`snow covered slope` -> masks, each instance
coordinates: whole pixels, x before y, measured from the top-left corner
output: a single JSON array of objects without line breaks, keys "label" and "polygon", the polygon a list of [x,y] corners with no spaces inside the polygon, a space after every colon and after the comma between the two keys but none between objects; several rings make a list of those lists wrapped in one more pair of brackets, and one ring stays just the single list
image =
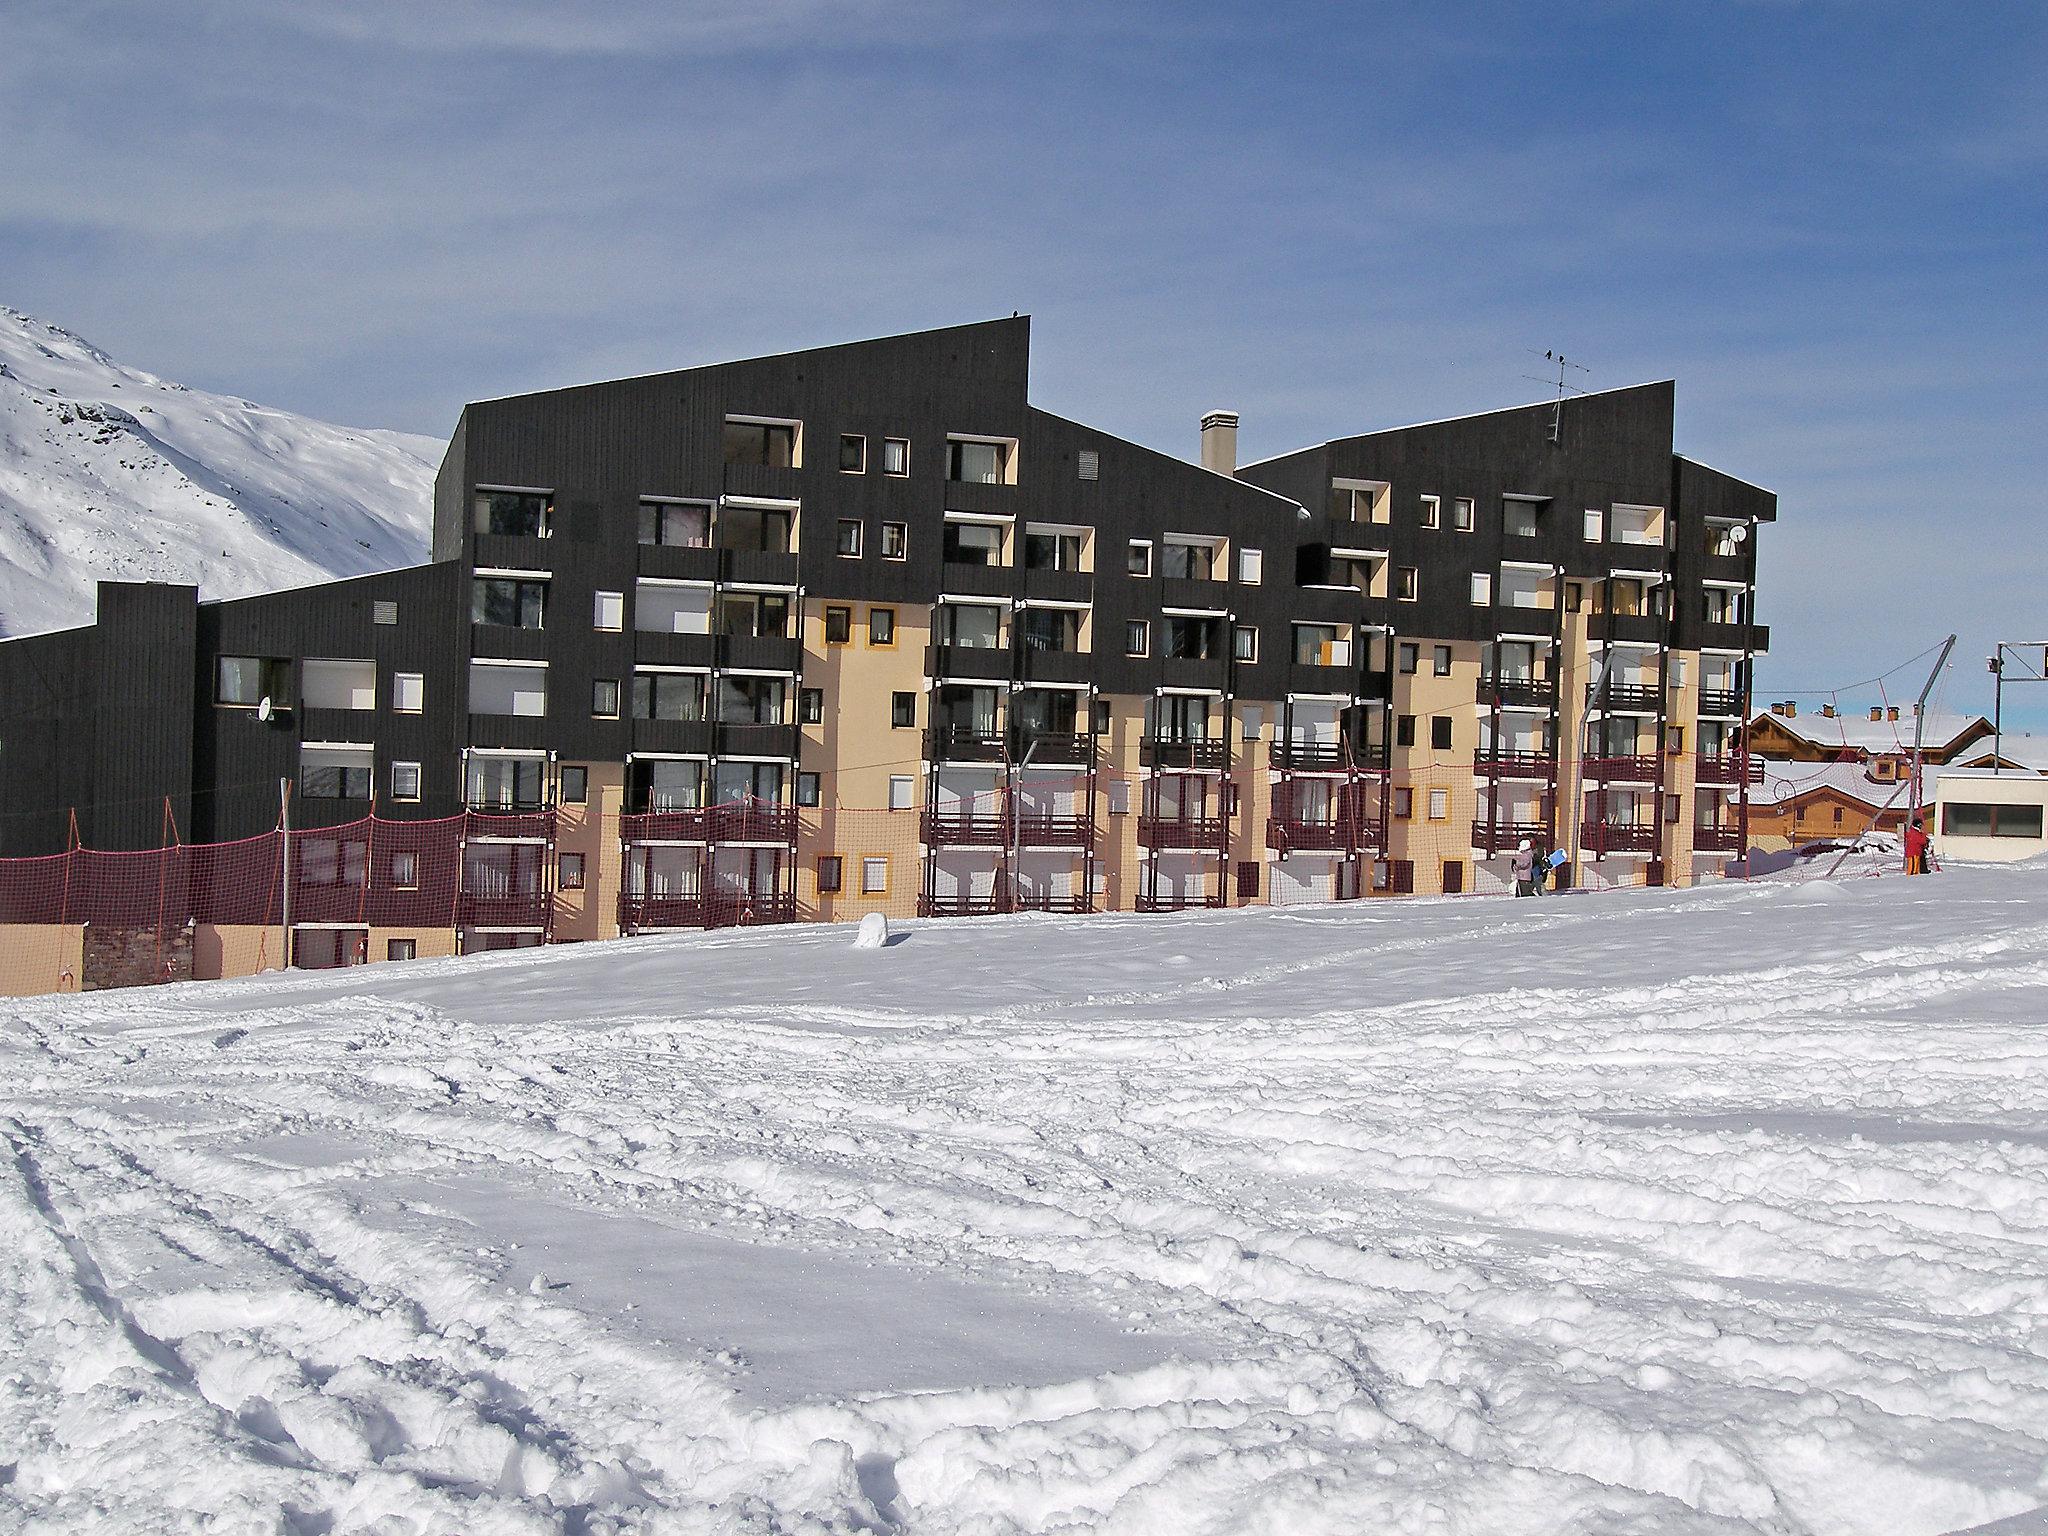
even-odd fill
[{"label": "snow covered slope", "polygon": [[2048,869],[2022,868],[1804,886],[917,925],[887,949],[855,952],[848,928],[677,936],[286,978],[6,1003],[0,1018],[0,1528],[426,1533],[1336,1533],[1921,1536],[1984,1524],[2007,1536],[2046,1530],[2048,1379]]},{"label": "snow covered slope", "polygon": [[120,365],[76,335],[0,306],[0,634],[12,635],[91,622],[97,579],[196,581],[207,598],[233,596],[416,563],[428,555],[432,479],[445,445],[427,437],[343,428],[171,383]]}]

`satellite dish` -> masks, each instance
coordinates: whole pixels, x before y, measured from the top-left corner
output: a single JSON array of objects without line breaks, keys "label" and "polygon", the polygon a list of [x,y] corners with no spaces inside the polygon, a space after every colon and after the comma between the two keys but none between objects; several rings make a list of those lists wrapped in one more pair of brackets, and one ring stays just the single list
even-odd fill
[{"label": "satellite dish", "polygon": [[1730,538],[1732,542],[1739,544],[1745,541],[1748,535],[1748,528],[1744,525],[1738,525],[1730,529]]},{"label": "satellite dish", "polygon": [[274,714],[273,700],[268,696],[264,696],[259,702],[256,713],[259,722],[269,723],[273,718]]}]

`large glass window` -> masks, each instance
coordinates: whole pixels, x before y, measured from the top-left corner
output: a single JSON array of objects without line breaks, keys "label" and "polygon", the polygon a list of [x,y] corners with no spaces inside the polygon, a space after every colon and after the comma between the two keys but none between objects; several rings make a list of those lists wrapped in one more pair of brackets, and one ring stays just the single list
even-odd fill
[{"label": "large glass window", "polygon": [[969,604],[943,604],[940,609],[940,644],[979,649],[995,649],[999,646],[1000,626],[1000,611],[997,607]]},{"label": "large glass window", "polygon": [[636,673],[632,681],[632,709],[634,718],[685,721],[701,721],[704,717],[704,678],[698,673]]},{"label": "large glass window", "polygon": [[1022,610],[1023,642],[1027,650],[1046,652],[1074,652],[1080,649],[1081,614],[1074,610],[1039,607],[1030,607]]},{"label": "large glass window", "polygon": [[2043,837],[2043,808],[2038,805],[1997,804],[1953,802],[1943,806],[1942,830],[1946,836],[2021,838],[2039,840]]},{"label": "large glass window", "polygon": [[544,623],[547,583],[506,577],[480,576],[473,579],[472,622],[530,629],[541,629]]},{"label": "large glass window", "polygon": [[221,704],[256,707],[267,697],[275,708],[289,708],[293,702],[292,665],[289,659],[223,655],[217,658],[216,700]]},{"label": "large glass window", "polygon": [[795,463],[796,428],[793,424],[752,422],[727,420],[724,425],[723,439],[724,461],[727,465],[749,465],[782,468],[792,467]]},{"label": "large glass window", "polygon": [[704,765],[698,760],[653,760],[639,759],[633,763],[629,802],[647,811],[670,811],[702,808],[704,802]]},{"label": "large glass window", "polygon": [[1062,570],[1082,570],[1082,537],[1078,533],[1032,529],[1027,527],[1024,544],[1025,565],[1027,569]]},{"label": "large glass window", "polygon": [[728,724],[783,724],[786,684],[782,678],[728,674],[719,676],[717,722]]},{"label": "large glass window", "polygon": [[702,503],[650,501],[641,502],[639,513],[639,542],[644,545],[702,547],[709,545],[711,520],[710,506]]},{"label": "large glass window", "polygon": [[715,542],[719,548],[782,554],[791,553],[793,546],[794,512],[789,508],[737,505],[729,502],[720,508],[715,527]]},{"label": "large glass window", "polygon": [[789,598],[782,594],[726,593],[719,599],[718,634],[760,638],[786,638],[788,629]]},{"label": "large glass window", "polygon": [[550,495],[541,492],[484,490],[477,493],[474,508],[474,528],[477,533],[488,535],[545,537],[549,532],[552,504]]},{"label": "large glass window", "polygon": [[1168,538],[1163,544],[1159,553],[1161,575],[1170,578],[1208,580],[1214,577],[1216,551],[1213,544],[1181,541]]},{"label": "large glass window", "polygon": [[989,566],[1002,564],[1003,529],[993,525],[947,521],[944,530],[943,559],[949,563]]},{"label": "large glass window", "polygon": [[948,444],[948,480],[976,483],[1003,483],[1009,446],[1003,443],[954,440]]},{"label": "large glass window", "polygon": [[302,761],[299,774],[299,793],[308,798],[367,800],[371,797],[373,766],[367,753],[360,761],[344,762],[337,757]]},{"label": "large glass window", "polygon": [[715,804],[727,804],[751,799],[773,803],[781,802],[784,770],[780,764],[722,760],[714,768],[713,797]]},{"label": "large glass window", "polygon": [[1214,617],[1166,616],[1163,621],[1163,641],[1162,654],[1168,657],[1188,659],[1212,659],[1220,656],[1222,619]]},{"label": "large glass window", "polygon": [[546,761],[542,757],[519,758],[492,756],[471,756],[464,776],[466,803],[473,809],[508,811],[540,809],[545,803]]}]

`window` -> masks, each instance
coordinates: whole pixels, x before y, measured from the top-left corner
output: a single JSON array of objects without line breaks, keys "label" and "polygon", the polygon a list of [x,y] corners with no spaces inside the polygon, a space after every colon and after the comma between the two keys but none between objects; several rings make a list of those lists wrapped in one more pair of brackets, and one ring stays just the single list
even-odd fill
[{"label": "window", "polygon": [[1215,579],[1219,540],[1178,538],[1170,536],[1163,541],[1160,552],[1160,571],[1164,578],[1205,581]]},{"label": "window", "polygon": [[564,804],[586,804],[588,800],[588,767],[581,765],[566,765],[560,769],[560,798]]},{"label": "window", "polygon": [[469,712],[473,714],[526,716],[546,716],[548,668],[543,664],[472,659],[469,670]]},{"label": "window", "polygon": [[1416,717],[1411,714],[1399,714],[1396,719],[1396,747],[1413,747],[1415,743],[1415,733]]},{"label": "window", "polygon": [[1572,581],[1566,583],[1566,610],[1570,613],[1580,613],[1584,608],[1584,587],[1582,582]]},{"label": "window", "polygon": [[885,607],[875,607],[868,610],[868,644],[872,647],[893,647],[895,643],[895,609]]},{"label": "window", "polygon": [[1263,726],[1263,714],[1261,709],[1254,707],[1240,709],[1240,729],[1242,742],[1254,743],[1261,739]]},{"label": "window", "polygon": [[464,798],[471,809],[502,811],[540,810],[545,804],[545,759],[541,757],[471,757],[467,767]]},{"label": "window", "polygon": [[640,503],[638,542],[643,545],[689,547],[707,547],[710,539],[710,509],[708,504],[644,500]]},{"label": "window", "polygon": [[1440,644],[1433,647],[1433,671],[1435,676],[1444,677],[1451,675],[1452,669],[1453,650],[1450,645]]},{"label": "window", "polygon": [[394,761],[391,765],[390,781],[392,798],[396,801],[415,802],[421,799],[422,768],[418,762]]},{"label": "window", "polygon": [[227,705],[255,707],[267,698],[275,708],[289,708],[293,702],[292,664],[288,659],[222,655],[217,660],[216,702]]},{"label": "window", "polygon": [[1095,481],[1099,480],[1100,462],[1100,454],[1098,449],[1080,449],[1077,454],[1077,476],[1080,481]]},{"label": "window", "polygon": [[861,875],[861,893],[869,895],[887,894],[889,879],[889,856],[866,856],[862,858]]},{"label": "window", "polygon": [[637,672],[632,681],[632,718],[648,720],[701,721],[704,717],[704,679],[701,674],[654,672]]},{"label": "window", "polygon": [[796,803],[799,807],[814,808],[820,804],[821,782],[819,772],[799,772],[796,781]]},{"label": "window", "polygon": [[839,471],[850,473],[864,473],[866,469],[866,438],[861,434],[841,434],[839,450]]},{"label": "window", "polygon": [[1603,514],[1602,509],[1589,509],[1584,510],[1584,522],[1583,533],[1584,541],[1590,543],[1598,543],[1603,541]]},{"label": "window", "polygon": [[881,527],[881,554],[884,559],[902,560],[907,558],[907,524],[900,522],[882,522]]},{"label": "window", "polygon": [[1406,675],[1413,675],[1418,671],[1419,661],[1419,644],[1414,642],[1398,642],[1397,647],[1397,662],[1399,673]]},{"label": "window", "polygon": [[889,778],[888,799],[888,808],[893,811],[910,809],[913,804],[915,779],[910,775],[894,775]]},{"label": "window", "polygon": [[562,852],[558,858],[557,889],[565,891],[579,891],[584,889],[585,875],[585,855],[579,852]]},{"label": "window", "polygon": [[1236,866],[1236,897],[1241,902],[1255,901],[1258,897],[1260,881],[1260,864],[1256,861],[1239,861]]},{"label": "window", "polygon": [[1452,717],[1445,715],[1432,716],[1432,749],[1438,751],[1449,751],[1452,746],[1453,722]]},{"label": "window", "polygon": [[546,492],[479,489],[474,506],[474,531],[480,535],[547,537],[552,506],[551,494]]},{"label": "window", "polygon": [[372,621],[374,625],[387,626],[395,626],[398,621],[398,604],[391,600],[374,600],[372,604]]},{"label": "window", "polygon": [[787,468],[796,466],[797,424],[792,422],[765,422],[727,418],[723,431],[723,456],[725,464]]},{"label": "window", "polygon": [[1503,502],[1503,531],[1509,537],[1535,537],[1538,533],[1538,514],[1541,509],[1539,504],[1523,500],[1510,499]]},{"label": "window", "polygon": [[826,645],[844,645],[850,643],[851,633],[852,609],[847,606],[826,606],[824,613],[824,634]]},{"label": "window", "polygon": [[1428,819],[1432,821],[1442,821],[1448,819],[1449,790],[1442,788],[1431,788],[1428,793]]},{"label": "window", "polygon": [[2043,809],[2039,806],[1953,802],[1942,806],[1942,832],[1948,836],[2040,839],[2043,834]]},{"label": "window", "polygon": [[1233,660],[1246,663],[1255,663],[1258,658],[1258,631],[1256,626],[1240,624],[1233,627]]},{"label": "window", "polygon": [[1677,825],[1682,819],[1682,801],[1680,796],[1676,794],[1670,794],[1666,796],[1665,815],[1665,820],[1668,824]]},{"label": "window", "polygon": [[1240,583],[1253,585],[1260,584],[1262,577],[1262,551],[1254,548],[1245,548],[1238,551],[1238,579]]},{"label": "window", "polygon": [[821,724],[823,711],[823,689],[811,687],[799,689],[799,724]]},{"label": "window", "polygon": [[1416,601],[1418,593],[1418,570],[1413,567],[1398,567],[1397,572],[1397,583],[1396,596],[1399,601]]},{"label": "window", "polygon": [[1055,528],[1027,526],[1024,541],[1024,564],[1027,569],[1076,571],[1082,569],[1082,536],[1079,532]]},{"label": "window", "polygon": [[1001,442],[954,439],[948,442],[948,479],[952,481],[989,484],[1005,483],[1007,476],[1009,445]]},{"label": "window", "polygon": [[1397,786],[1392,791],[1391,799],[1393,816],[1399,819],[1411,819],[1413,814],[1413,788]]},{"label": "window", "polygon": [[843,890],[843,857],[839,855],[819,855],[816,861],[816,872],[817,888],[820,894],[837,894]]},{"label": "window", "polygon": [[1030,651],[1069,654],[1080,651],[1081,612],[1073,609],[1033,606],[1023,609],[1020,615],[1022,644]]},{"label": "window", "polygon": [[393,711],[401,713],[421,713],[424,706],[424,674],[414,673],[394,673],[391,698]]},{"label": "window", "polygon": [[622,592],[597,591],[594,595],[594,611],[593,628],[600,631],[619,631],[623,629],[623,614],[624,598]]},{"label": "window", "polygon": [[892,695],[891,715],[893,728],[915,728],[916,693],[907,691],[894,691]]},{"label": "window", "polygon": [[1152,572],[1152,543],[1148,540],[1130,540],[1127,547],[1126,574],[1135,577],[1149,577]]},{"label": "window", "polygon": [[944,524],[942,559],[947,563],[994,567],[1004,565],[1004,530],[1000,525],[962,521],[950,518]]},{"label": "window", "polygon": [[1433,495],[1423,495],[1421,499],[1421,526],[1427,529],[1437,529],[1440,525],[1440,498]]},{"label": "window", "polygon": [[903,477],[908,475],[909,440],[900,438],[883,438],[882,471],[887,476]]},{"label": "window", "polygon": [[1667,725],[1665,735],[1665,749],[1668,755],[1681,755],[1684,750],[1684,727],[1680,725]]},{"label": "window", "polygon": [[836,555],[846,558],[857,558],[861,555],[863,526],[860,520],[843,518],[837,521]]},{"label": "window", "polygon": [[593,718],[612,719],[619,717],[621,701],[620,683],[618,679],[596,678],[593,682],[591,711]]},{"label": "window", "polygon": [[1093,734],[1104,735],[1109,732],[1112,721],[1112,712],[1110,699],[1098,698],[1093,701],[1091,709],[1091,726]]},{"label": "window", "polygon": [[392,938],[387,941],[387,961],[407,961],[417,958],[417,940],[412,938]]},{"label": "window", "polygon": [[1126,654],[1135,657],[1142,657],[1149,654],[1150,621],[1135,618],[1126,622]]},{"label": "window", "polygon": [[1131,786],[1128,780],[1120,779],[1112,779],[1108,786],[1108,810],[1111,815],[1124,815],[1130,812]]},{"label": "window", "polygon": [[372,790],[372,766],[367,762],[355,763],[302,761],[299,772],[299,793],[306,798],[369,800]]},{"label": "window", "polygon": [[756,724],[779,725],[785,723],[786,681],[779,677],[726,673],[718,679],[717,722],[725,724]]},{"label": "window", "polygon": [[1490,606],[1492,599],[1492,578],[1490,573],[1476,572],[1471,575],[1470,591],[1472,605],[1484,607]]},{"label": "window", "polygon": [[545,580],[525,580],[508,577],[479,577],[473,580],[472,623],[497,625],[527,629],[541,629],[544,624],[547,584]]}]

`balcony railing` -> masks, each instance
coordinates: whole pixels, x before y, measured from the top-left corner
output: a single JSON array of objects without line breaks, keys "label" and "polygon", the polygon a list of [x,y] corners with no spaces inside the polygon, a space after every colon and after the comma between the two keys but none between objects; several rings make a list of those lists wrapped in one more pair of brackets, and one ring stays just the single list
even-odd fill
[{"label": "balcony railing", "polygon": [[1594,821],[1586,824],[1582,830],[1581,843],[1589,851],[1655,852],[1660,846],[1660,827],[1652,823],[1625,823]]},{"label": "balcony railing", "polygon": [[1025,891],[1011,898],[1011,910],[1071,914],[1087,914],[1096,911],[1093,899],[1085,895]]},{"label": "balcony railing", "polygon": [[698,927],[706,926],[706,901],[701,893],[682,895],[645,895],[622,890],[618,903],[618,921],[623,932],[630,933],[651,929]]},{"label": "balcony railing", "polygon": [[795,922],[798,916],[795,898],[787,892],[763,893],[728,893],[711,893],[704,900],[706,927],[746,926]]},{"label": "balcony railing", "polygon": [[1149,892],[1141,887],[1135,901],[1135,909],[1142,913],[1179,911],[1206,908],[1221,908],[1227,904],[1225,896],[1202,893],[1189,893],[1174,891]]},{"label": "balcony railing", "polygon": [[1225,767],[1228,755],[1228,742],[1224,737],[1202,738],[1167,738],[1148,736],[1142,741],[1141,764],[1149,768],[1196,770],[1220,770]]},{"label": "balcony railing", "polygon": [[1551,703],[1551,686],[1549,682],[1529,677],[1482,674],[1478,687],[1479,703],[1490,705],[1548,708]]},{"label": "balcony railing", "polygon": [[1481,748],[1475,754],[1474,763],[1476,771],[1492,777],[1547,779],[1552,775],[1556,760],[1551,754],[1543,752],[1494,748]]},{"label": "balcony railing", "polygon": [[1010,818],[1001,811],[980,813],[927,809],[921,818],[921,838],[931,846],[1002,846],[1008,843],[1011,833]]},{"label": "balcony railing", "polygon": [[1655,783],[1658,777],[1658,759],[1653,755],[1622,755],[1618,756],[1589,757],[1583,761],[1582,770],[1584,779],[1613,783]]},{"label": "balcony railing", "polygon": [[621,818],[621,837],[623,842],[700,843],[708,840],[709,812],[703,808],[687,808],[627,814]]},{"label": "balcony railing", "polygon": [[1141,814],[1138,824],[1138,840],[1144,847],[1159,848],[1213,849],[1221,846],[1225,837],[1226,822],[1221,817],[1159,817]]},{"label": "balcony railing", "polygon": [[925,746],[928,757],[933,761],[984,762],[999,762],[1005,759],[1005,737],[1000,734],[982,732],[963,727],[941,725],[926,732]]},{"label": "balcony railing", "polygon": [[1705,852],[1742,852],[1743,846],[1739,825],[1722,825],[1718,826],[1695,826],[1693,830],[1693,845],[1695,850]]},{"label": "balcony railing", "polygon": [[1377,746],[1348,745],[1340,742],[1275,739],[1270,748],[1271,765],[1275,768],[1298,772],[1363,772],[1384,771],[1388,765],[1387,750],[1384,744]]},{"label": "balcony railing", "polygon": [[1589,685],[1587,692],[1589,708],[1601,710],[1644,713],[1657,713],[1663,704],[1663,692],[1658,686],[1609,681],[1600,685]]},{"label": "balcony railing", "polygon": [[1755,757],[1719,756],[1701,754],[1696,759],[1696,782],[1702,785],[1741,785],[1746,777],[1750,784],[1764,783],[1764,760]]},{"label": "balcony railing", "polygon": [[1702,688],[1699,693],[1698,714],[1706,716],[1740,717],[1743,709],[1743,695],[1740,691]]},{"label": "balcony railing", "polygon": [[1059,732],[1019,726],[1011,728],[1010,743],[1012,757],[1021,764],[1028,757],[1033,765],[1086,763],[1091,758],[1095,739],[1089,734]]},{"label": "balcony railing", "polygon": [[1547,840],[1550,834],[1547,823],[1539,821],[1498,820],[1490,823],[1482,818],[1472,822],[1471,847],[1490,857],[1515,850],[1524,838],[1532,841]]},{"label": "balcony railing", "polygon": [[1020,812],[1017,817],[1016,836],[1019,845],[1027,847],[1079,848],[1092,844],[1096,831],[1094,819],[1090,816],[1043,814]]},{"label": "balcony railing", "polygon": [[920,894],[918,912],[920,917],[944,917],[997,915],[1011,910],[1007,891],[999,889],[983,896],[942,896]]},{"label": "balcony railing", "polygon": [[493,815],[525,815],[545,812],[554,804],[547,794],[527,795],[500,794],[472,791],[465,800],[465,808],[474,812]]},{"label": "balcony railing", "polygon": [[716,842],[785,843],[796,837],[797,817],[794,807],[749,800],[715,807],[709,813],[709,837]]},{"label": "balcony railing", "polygon": [[1280,852],[1361,851],[1380,848],[1384,843],[1384,823],[1377,817],[1342,816],[1326,819],[1307,819],[1289,816],[1268,817],[1266,833],[1266,847]]}]

